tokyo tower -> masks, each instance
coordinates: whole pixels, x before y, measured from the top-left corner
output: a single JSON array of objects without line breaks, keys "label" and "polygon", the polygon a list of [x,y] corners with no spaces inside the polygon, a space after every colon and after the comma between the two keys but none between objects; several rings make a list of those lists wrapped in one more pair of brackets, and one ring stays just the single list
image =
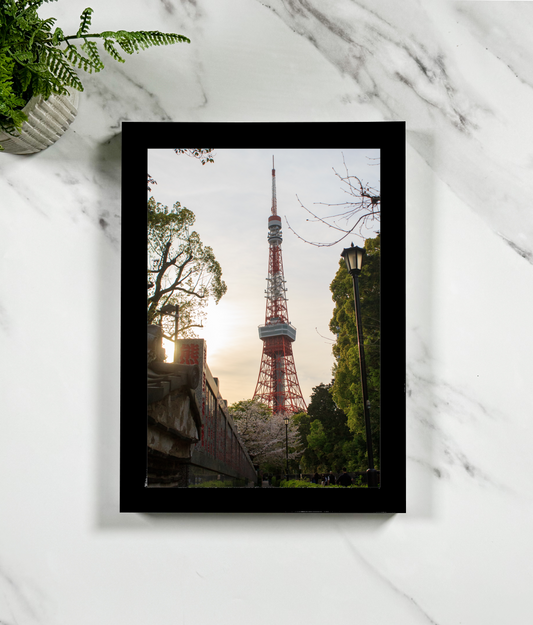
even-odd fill
[{"label": "tokyo tower", "polygon": [[266,307],[265,324],[259,327],[259,336],[263,343],[263,349],[258,379],[255,391],[254,398],[268,405],[274,413],[284,412],[291,413],[308,411],[300,389],[291,345],[296,339],[296,328],[290,324],[288,315],[286,291],[282,259],[281,242],[282,244],[281,219],[277,213],[276,186],[274,163],[273,157],[272,182],[272,213],[268,220],[269,261],[266,295]]}]

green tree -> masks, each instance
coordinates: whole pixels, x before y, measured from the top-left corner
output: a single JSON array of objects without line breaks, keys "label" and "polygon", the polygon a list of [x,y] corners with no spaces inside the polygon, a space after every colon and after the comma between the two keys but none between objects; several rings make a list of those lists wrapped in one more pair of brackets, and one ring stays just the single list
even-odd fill
[{"label": "green tree", "polygon": [[[353,434],[354,450],[357,450],[361,470],[367,469],[366,437],[359,362],[352,277],[348,272],[342,258],[337,273],[330,286],[335,306],[329,329],[338,337],[332,351],[335,357],[334,374],[335,379],[331,390],[334,401],[346,413],[348,426]],[[379,448],[380,422],[380,235],[375,238],[365,240],[365,247],[367,254],[359,280],[361,307],[368,389],[371,408],[370,415],[375,466],[379,469],[379,459],[376,452]]]},{"label": "green tree", "polygon": [[353,436],[348,427],[346,414],[336,406],[331,394],[331,385],[322,384],[314,387],[307,413],[300,413],[295,416],[298,425],[301,438],[308,443],[302,458],[301,463],[306,472],[324,472],[328,470],[339,472],[344,465],[351,470],[357,470],[358,467],[354,461],[353,444]]},{"label": "green tree", "polygon": [[161,314],[161,308],[167,305],[179,305],[179,332],[182,337],[194,335],[191,328],[200,326],[200,321],[205,315],[204,309],[209,299],[213,298],[217,304],[228,288],[222,278],[222,270],[214,255],[212,248],[203,244],[198,233],[191,229],[195,221],[194,213],[176,202],[171,209],[159,203],[150,196],[147,207],[148,256],[148,276],[147,317],[148,323],[157,323],[161,318],[165,338],[173,340],[174,322],[167,316]]}]

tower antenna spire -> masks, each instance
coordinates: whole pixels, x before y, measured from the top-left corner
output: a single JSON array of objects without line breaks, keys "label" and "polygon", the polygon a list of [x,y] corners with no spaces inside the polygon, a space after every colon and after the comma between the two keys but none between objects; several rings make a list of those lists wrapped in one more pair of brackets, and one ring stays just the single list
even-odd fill
[{"label": "tower antenna spire", "polygon": [[277,215],[277,208],[276,187],[275,173],[274,162],[274,156],[273,154],[272,181],[272,215]]},{"label": "tower antenna spire", "polygon": [[254,398],[267,404],[274,413],[300,412],[307,410],[299,385],[292,349],[292,345],[296,337],[296,329],[289,321],[287,305],[286,289],[283,269],[281,245],[282,241],[281,220],[277,213],[277,208],[274,161],[273,156],[272,183],[272,214],[268,220],[269,262],[266,295],[266,305],[265,324],[259,327],[259,336],[263,343],[263,350],[258,379],[255,391]]}]

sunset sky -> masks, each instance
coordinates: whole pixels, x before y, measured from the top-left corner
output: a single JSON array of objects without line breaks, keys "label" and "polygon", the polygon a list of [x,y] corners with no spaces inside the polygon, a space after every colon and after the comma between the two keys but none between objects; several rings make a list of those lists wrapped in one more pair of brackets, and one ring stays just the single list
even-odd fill
[{"label": "sunset sky", "polygon": [[[210,303],[203,328],[197,328],[197,336],[207,341],[207,361],[212,374],[219,378],[221,394],[230,403],[253,397],[257,380],[262,349],[257,327],[265,322],[265,293],[268,264],[267,220],[271,213],[271,172],[273,155],[275,160],[278,213],[283,223],[282,251],[290,321],[298,329],[293,352],[303,398],[308,404],[314,385],[331,382],[333,361],[331,347],[334,337],[327,329],[334,309],[329,286],[336,273],[342,249],[352,243],[362,245],[363,239],[354,235],[331,247],[318,247],[302,241],[288,228],[287,221],[299,235],[312,242],[332,242],[339,236],[324,224],[306,221],[312,217],[300,206],[300,202],[321,216],[339,213],[339,208],[315,204],[321,202],[333,204],[349,199],[334,171],[344,175],[343,155],[349,172],[379,190],[379,150],[215,149],[215,162],[203,166],[196,160],[169,150],[150,150],[148,172],[157,182],[150,192],[157,201],[170,207],[177,201],[195,213],[196,221],[193,227],[199,234],[203,243],[212,247],[221,267],[228,290],[217,306]],[[374,236],[378,223],[367,236]]]}]

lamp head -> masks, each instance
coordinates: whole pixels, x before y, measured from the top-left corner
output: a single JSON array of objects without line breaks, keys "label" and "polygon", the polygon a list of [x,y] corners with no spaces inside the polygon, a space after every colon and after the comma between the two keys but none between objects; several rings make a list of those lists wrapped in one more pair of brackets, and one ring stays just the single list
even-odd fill
[{"label": "lamp head", "polygon": [[358,276],[360,273],[362,268],[364,257],[366,253],[365,249],[357,246],[354,246],[352,241],[351,247],[344,249],[341,254],[345,261],[348,272],[352,274],[355,272]]}]

